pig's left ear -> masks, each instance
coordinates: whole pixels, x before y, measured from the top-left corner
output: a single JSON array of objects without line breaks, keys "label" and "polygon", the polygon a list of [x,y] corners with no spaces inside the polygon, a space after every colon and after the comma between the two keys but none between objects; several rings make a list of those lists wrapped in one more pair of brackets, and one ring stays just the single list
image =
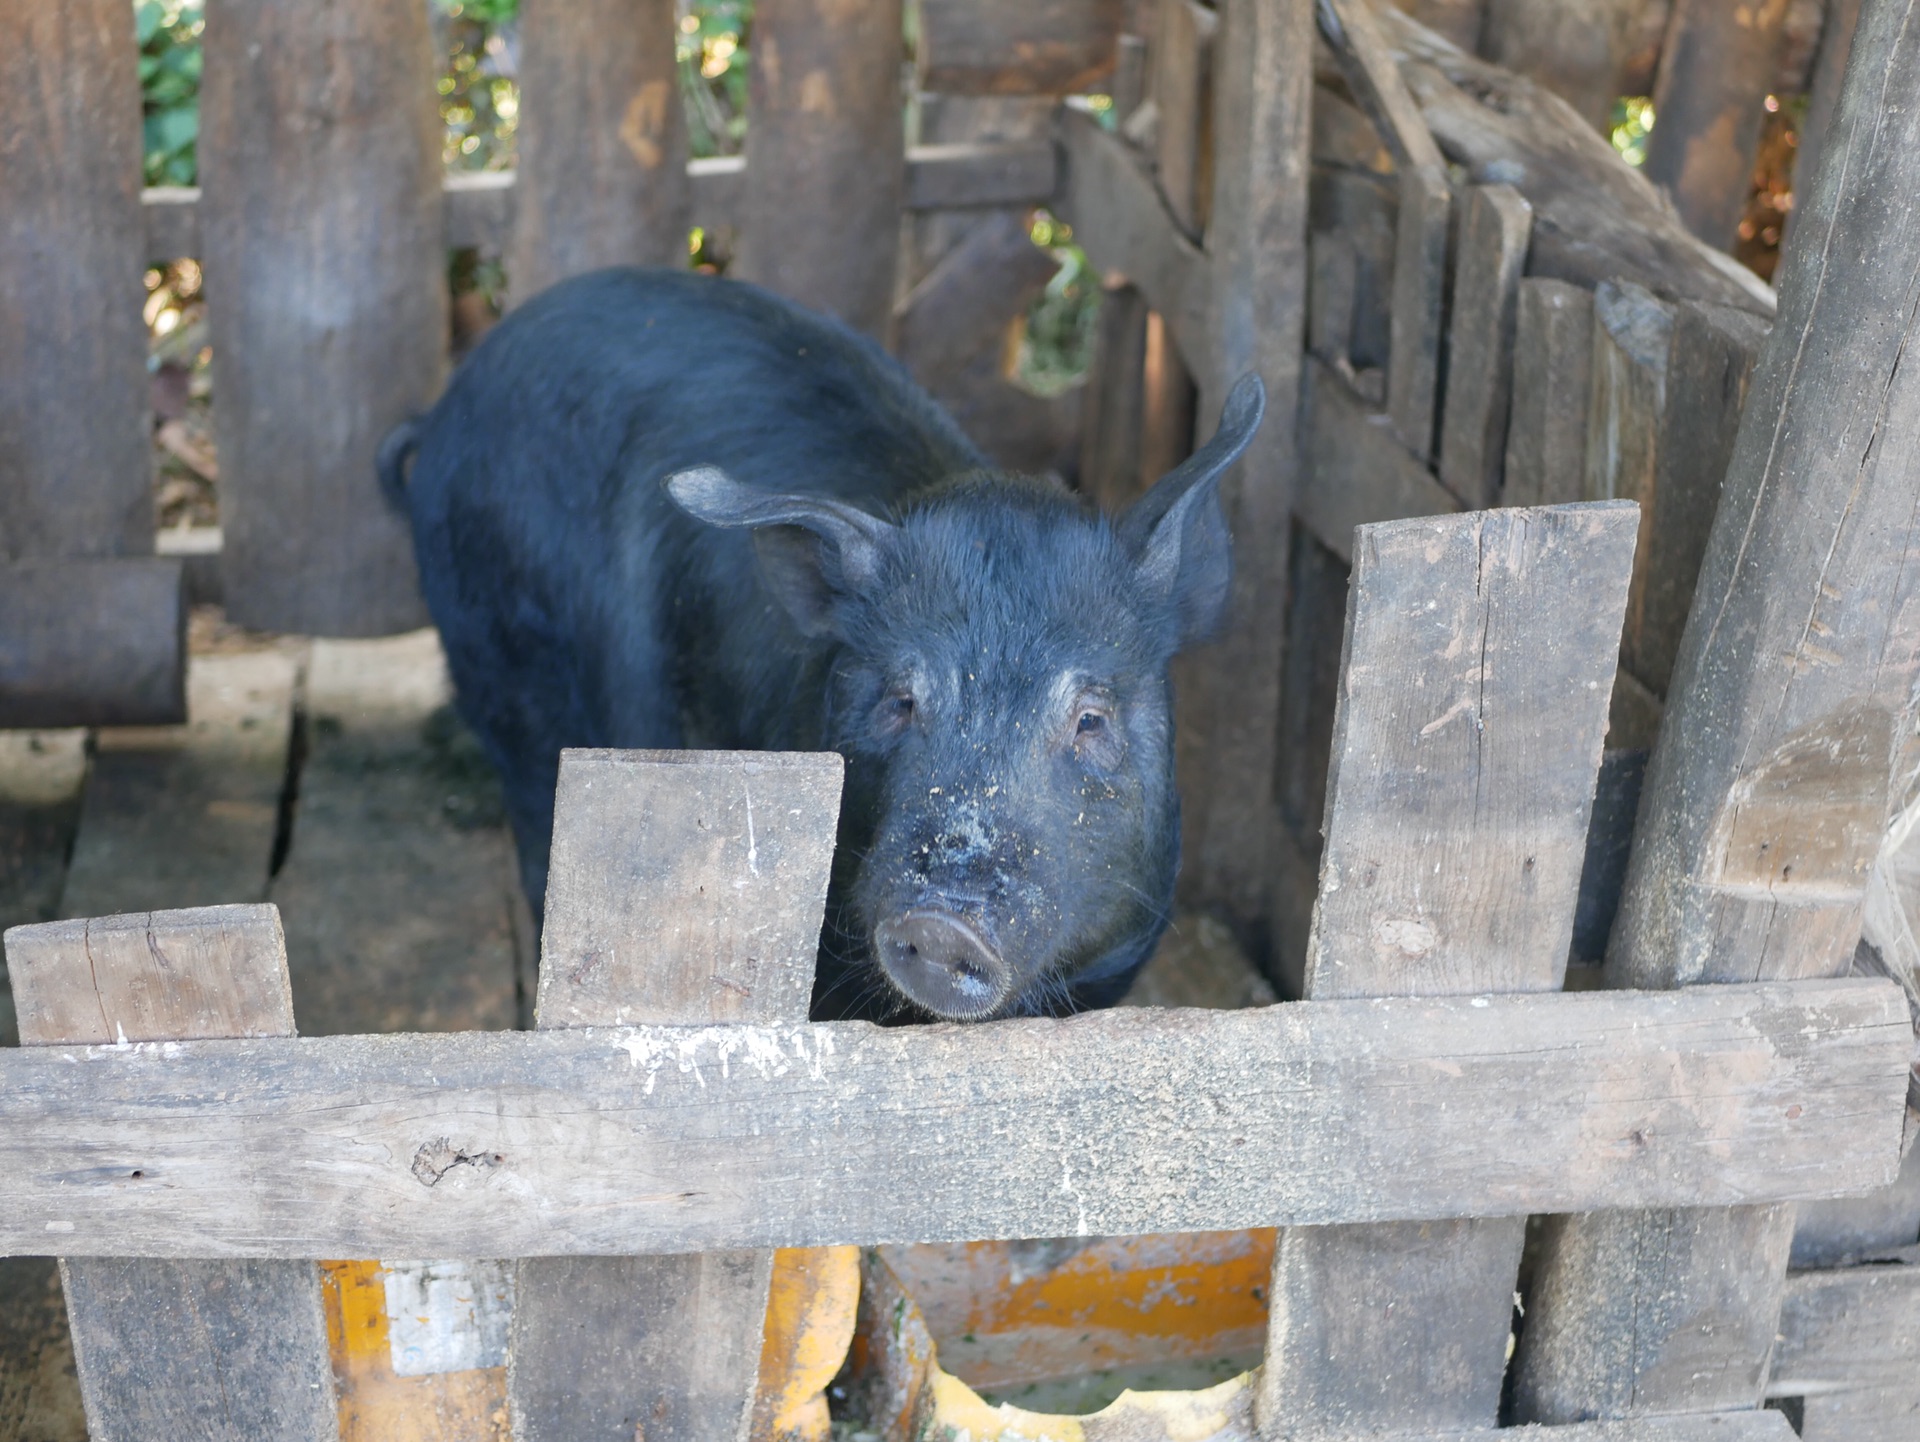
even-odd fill
[{"label": "pig's left ear", "polygon": [[1217,430],[1206,444],[1162,479],[1116,521],[1116,534],[1136,560],[1136,577],[1143,590],[1171,604],[1178,619],[1178,643],[1183,646],[1205,638],[1218,621],[1226,601],[1231,577],[1230,541],[1219,500],[1219,481],[1250,443],[1264,415],[1265,389],[1256,373],[1241,377],[1228,395]]},{"label": "pig's left ear", "polygon": [[850,505],[827,498],[768,492],[736,482],[715,467],[702,467],[674,474],[665,483],[671,499],[691,516],[715,526],[751,529],[766,581],[803,632],[812,636],[834,631],[837,601],[866,589],[878,575],[882,548],[894,529],[890,523]]}]

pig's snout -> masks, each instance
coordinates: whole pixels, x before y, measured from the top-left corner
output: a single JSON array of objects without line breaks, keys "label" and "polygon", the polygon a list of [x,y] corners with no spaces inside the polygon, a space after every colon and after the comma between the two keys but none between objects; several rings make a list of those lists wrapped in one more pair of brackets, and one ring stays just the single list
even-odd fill
[{"label": "pig's snout", "polygon": [[891,980],[914,1002],[946,1020],[966,1020],[987,1016],[1004,1002],[1011,988],[1011,972],[999,953],[967,919],[942,907],[915,907],[880,923],[874,934],[881,963]]}]

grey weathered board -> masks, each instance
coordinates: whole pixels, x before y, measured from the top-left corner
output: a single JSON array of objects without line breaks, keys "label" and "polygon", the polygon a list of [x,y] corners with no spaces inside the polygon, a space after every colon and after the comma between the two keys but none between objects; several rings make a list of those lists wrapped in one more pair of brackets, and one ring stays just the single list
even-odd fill
[{"label": "grey weathered board", "polygon": [[1155,165],[1160,191],[1171,215],[1189,236],[1197,238],[1203,233],[1211,189],[1211,82],[1212,48],[1218,25],[1217,13],[1194,0],[1164,0],[1158,5],[1157,28],[1148,54],[1150,94],[1158,115],[1155,139]]},{"label": "grey weathered board", "polygon": [[1648,179],[1671,194],[1678,214],[1696,234],[1713,247],[1731,247],[1750,196],[1766,98],[1774,83],[1776,54],[1790,0],[1759,0],[1731,6],[1720,0],[1675,0],[1664,39],[1653,96],[1659,123],[1649,137],[1643,169]]},{"label": "grey weathered board", "polygon": [[1517,295],[1531,234],[1531,207],[1512,186],[1473,186],[1464,205],[1454,266],[1453,295],[1438,471],[1441,481],[1471,508],[1483,509],[1499,503],[1513,378]]},{"label": "grey weathered board", "polygon": [[1561,280],[1526,278],[1519,283],[1516,311],[1512,392],[1500,503],[1507,505],[1557,504],[1583,499],[1592,345],[1593,305],[1590,291]]},{"label": "grey weathered board", "polygon": [[1400,183],[1391,308],[1391,338],[1387,369],[1387,409],[1400,440],[1423,464],[1435,455],[1439,414],[1441,353],[1444,342],[1444,308],[1452,214],[1451,191],[1442,168],[1404,171]]},{"label": "grey weathered board", "polygon": [[1356,526],[1422,515],[1445,515],[1462,509],[1462,502],[1445,488],[1402,445],[1386,415],[1369,411],[1336,372],[1311,358],[1306,363],[1303,448],[1306,460],[1296,501],[1297,515],[1327,547],[1350,562]]},{"label": "grey weathered board", "polygon": [[81,917],[264,900],[287,777],[297,664],[293,656],[281,650],[193,657],[188,669],[188,722],[177,726],[104,729],[96,734],[94,760],[83,792],[80,820],[60,900],[60,916]]},{"label": "grey weathered board", "polygon": [[904,170],[901,74],[904,55],[901,0],[881,0],[850,7],[837,0],[762,0],[755,13],[740,251],[734,267],[740,276],[841,319],[856,329],[885,340],[893,303]]},{"label": "grey weathered board", "polygon": [[1103,288],[1083,401],[1078,488],[1109,512],[1116,513],[1143,494],[1151,479],[1141,475],[1140,442],[1146,335],[1149,307],[1139,287],[1123,280]]},{"label": "grey weathered board", "polygon": [[26,1049],[0,1055],[0,1254],[59,1247],[68,1254],[368,1256],[595,1255],[758,1246],[1134,1233],[1783,1200],[1865,1192],[1888,1183],[1896,1168],[1912,1036],[1903,996],[1891,982],[1857,979],[1672,991],[1309,1002],[1241,1012],[1115,1012],[967,1027],[877,1028],[863,1024],[625,1028]]},{"label": "grey weathered board", "polygon": [[[265,1437],[332,1442],[338,1430],[318,1272],[312,1260],[167,1260],[96,1255],[63,1259],[61,1271],[90,1434],[98,1442],[137,1442],[174,1435],[243,1442]],[[53,923],[7,933],[7,962],[20,1012],[23,1042],[29,1049],[69,1045],[162,1047],[174,1039],[291,1037],[294,1027],[283,940],[271,906],[229,906]]]},{"label": "grey weathered board", "polygon": [[1908,1385],[1902,1387],[1824,1394],[1801,1399],[1798,1429],[1801,1442],[1909,1442],[1920,1430],[1920,1386]]},{"label": "grey weathered board", "polygon": [[[1802,192],[1812,185],[1838,100],[1862,0],[1827,0],[1819,40],[1808,78],[1806,109],[1798,132],[1792,181],[1795,191]],[[1790,209],[1781,232],[1780,248],[1784,252],[1796,236],[1801,208]]]},{"label": "grey weathered board", "polygon": [[[1309,999],[1559,990],[1564,974],[1638,519],[1630,505],[1499,510],[1362,527],[1357,536],[1328,787],[1326,841],[1304,983]],[[1275,1253],[1268,1355],[1259,1397],[1263,1427],[1279,1432],[1319,1425],[1360,1432],[1442,1425],[1491,1427],[1497,1418],[1525,1219],[1510,1218],[1284,1230]]]},{"label": "grey weathered board", "polygon": [[210,0],[206,18],[198,161],[205,188],[199,225],[208,288],[221,302],[208,310],[220,398],[214,417],[221,467],[223,596],[231,619],[262,630],[339,635],[385,634],[425,622],[407,526],[379,495],[373,468],[374,449],[394,424],[431,403],[442,384],[448,322],[440,157],[443,133],[437,109],[427,10],[411,0],[345,0],[319,7],[296,0]]},{"label": "grey weathered board", "polygon": [[1080,94],[1096,89],[1113,68],[1117,42],[1127,8],[1122,0],[958,0],[920,6],[920,32],[917,53],[919,86],[923,91],[958,94]]},{"label": "grey weathered board", "polygon": [[614,264],[684,265],[692,205],[687,170],[687,131],[675,60],[677,18],[673,0],[528,0],[519,23],[516,208],[509,274],[515,295],[525,299],[559,279]]},{"label": "grey weathered board", "polygon": [[[1867,0],[1828,148],[1781,276],[1781,313],[1757,363],[1644,787],[1629,874],[1606,965],[1614,984],[1658,985],[1841,973],[1853,959],[1868,868],[1881,850],[1895,774],[1909,774],[1904,712],[1920,671],[1920,601],[1909,556],[1920,487],[1920,380],[1907,358],[1920,334],[1911,278],[1920,270],[1920,109],[1886,106],[1885,97],[1920,90],[1920,7],[1915,0]],[[1543,1418],[1753,1404],[1765,1374],[1793,1223],[1790,1210],[1746,1207],[1726,1214],[1609,1215],[1568,1221],[1545,1249],[1518,1374],[1525,1414]]]},{"label": "grey weathered board", "polygon": [[1798,1397],[1834,1392],[1915,1387],[1920,1381],[1920,1248],[1912,1247],[1868,1258],[1860,1265],[1792,1274],[1788,1277],[1767,1391],[1771,1397]]},{"label": "grey weathered board", "polygon": [[115,0],[79,0],[53,5],[33,0],[0,2],[0,89],[13,98],[0,141],[0,266],[8,298],[0,308],[0,521],[0,561],[150,554],[153,547],[145,328],[142,320],[144,237],[140,214],[141,120],[136,45],[126,6]]},{"label": "grey weathered board", "polygon": [[[719,1022],[805,1023],[833,850],[844,762],[836,754],[567,751],[561,758],[537,1016],[543,1030],[638,1021],[690,1025]],[[510,1404],[520,1442],[623,1442],[641,1432],[653,1442],[703,1442],[744,1436],[753,1401],[772,1258],[767,1251],[711,1251],[680,1256],[529,1258],[518,1267],[509,1374]]]},{"label": "grey weathered board", "polygon": [[[183,718],[186,608],[180,561],[148,557],[0,561],[0,713],[0,728],[167,723]],[[0,548],[5,546],[11,528],[0,514]],[[0,506],[9,506],[20,498],[0,492]]]}]

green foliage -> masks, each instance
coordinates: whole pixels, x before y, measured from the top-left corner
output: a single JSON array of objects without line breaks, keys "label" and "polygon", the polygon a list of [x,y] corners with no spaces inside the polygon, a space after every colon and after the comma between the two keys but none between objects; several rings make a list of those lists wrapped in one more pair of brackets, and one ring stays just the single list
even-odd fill
[{"label": "green foliage", "polygon": [[1036,213],[1031,233],[1035,243],[1051,250],[1060,268],[1028,311],[1016,375],[1019,383],[1038,394],[1051,395],[1063,392],[1087,373],[1096,332],[1100,294],[1099,278],[1080,246],[1073,244],[1071,228],[1042,211]]},{"label": "green foliage", "polygon": [[1648,141],[1655,123],[1655,111],[1651,98],[1642,96],[1619,97],[1615,102],[1609,136],[1614,147],[1629,164],[1637,167],[1645,162]]},{"label": "green foliage", "polygon": [[137,0],[134,10],[143,100],[143,150],[146,185],[192,185],[195,181],[198,126],[198,93],[201,70],[201,33],[204,25],[201,0]]},{"label": "green foliage", "polygon": [[505,29],[517,21],[518,0],[437,0],[446,17],[443,69],[435,84],[444,128],[443,163],[450,172],[510,169],[515,162],[518,109],[517,83],[499,71],[508,44]]},{"label": "green foliage", "polygon": [[742,148],[746,132],[749,42],[754,0],[680,0],[676,53],[689,126],[690,153],[697,158],[734,154]]}]

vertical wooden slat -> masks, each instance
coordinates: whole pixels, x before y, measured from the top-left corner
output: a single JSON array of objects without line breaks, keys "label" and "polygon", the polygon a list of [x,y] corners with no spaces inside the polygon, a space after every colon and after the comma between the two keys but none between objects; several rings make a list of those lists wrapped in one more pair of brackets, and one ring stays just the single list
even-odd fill
[{"label": "vertical wooden slat", "polygon": [[1435,456],[1441,349],[1444,338],[1444,306],[1452,196],[1443,170],[1421,167],[1404,172],[1401,179],[1391,306],[1391,334],[1387,382],[1387,409],[1400,440],[1423,462]]},{"label": "vertical wooden slat", "polygon": [[1358,297],[1358,258],[1352,241],[1340,230],[1330,229],[1315,232],[1310,238],[1308,348],[1315,355],[1329,364],[1350,363]]},{"label": "vertical wooden slat", "polygon": [[[1893,777],[1912,765],[1907,709],[1920,673],[1920,599],[1910,558],[1920,498],[1920,375],[1910,362],[1920,335],[1912,278],[1919,273],[1920,108],[1889,99],[1920,93],[1920,0],[1866,0],[1828,150],[1807,199],[1800,245],[1783,257],[1780,315],[1759,356],[1669,691],[1667,715],[1647,773],[1627,882],[1606,965],[1611,982],[1641,987],[1836,974],[1852,962],[1869,868],[1882,846]],[[1791,1207],[1717,1212],[1616,1213],[1569,1219],[1544,1250],[1520,1358],[1517,1401],[1524,1415],[1542,1420],[1757,1405],[1783,1290]]]},{"label": "vertical wooden slat", "polygon": [[1217,25],[1216,13],[1191,0],[1160,0],[1156,34],[1149,54],[1151,94],[1159,114],[1155,146],[1159,186],[1171,213],[1189,235],[1198,237],[1203,229],[1211,186],[1211,49]]},{"label": "vertical wooden slat", "polygon": [[0,560],[152,554],[154,527],[147,421],[146,336],[141,314],[145,232],[140,202],[142,130],[132,14],[122,0],[0,0],[0,92],[9,97],[7,121],[0,134],[0,378]]},{"label": "vertical wooden slat", "polygon": [[[835,834],[843,763],[836,754],[568,751],[562,756],[536,1018],[541,1028],[632,1023],[798,1023],[806,1018]],[[514,1434],[524,1442],[729,1442],[745,1435],[755,1388],[772,1253],[728,1252],[678,1256],[528,1259],[518,1269],[508,1381]]]},{"label": "vertical wooden slat", "polygon": [[1532,505],[1571,502],[1583,498],[1592,348],[1592,293],[1566,282],[1547,279],[1525,279],[1520,282],[1516,310],[1512,397],[1501,501],[1503,505]]},{"label": "vertical wooden slat", "polygon": [[1797,203],[1788,213],[1779,246],[1783,254],[1797,232],[1799,219],[1804,213],[1806,194],[1813,182],[1838,100],[1853,37],[1858,22],[1861,0],[1828,0],[1810,79],[1807,106],[1797,137],[1792,184]]},{"label": "vertical wooden slat", "polygon": [[[74,1258],[61,1267],[90,1436],[97,1442],[179,1437],[245,1442],[267,1437],[298,1442],[331,1442],[337,1435],[335,1400],[317,1266],[311,1261],[167,1261],[151,1259]],[[277,913],[270,905],[243,905],[60,922],[14,929],[6,937],[7,961],[25,1045],[129,1043],[294,1034],[285,950]]]},{"label": "vertical wooden slat", "polygon": [[1649,140],[1643,169],[1648,179],[1670,191],[1677,212],[1692,232],[1717,249],[1731,246],[1749,194],[1764,113],[1763,101],[1774,80],[1776,54],[1789,1],[1674,0],[1673,14],[1667,28],[1653,97],[1657,122]]},{"label": "vertical wooden slat", "polygon": [[1082,412],[1079,488],[1105,509],[1116,513],[1141,494],[1140,437],[1148,308],[1144,295],[1133,285],[1122,280],[1104,286]]},{"label": "vertical wooden slat", "polygon": [[903,49],[901,0],[879,0],[851,7],[833,0],[763,0],[755,12],[742,233],[736,269],[740,276],[832,315],[884,342],[893,305],[904,166],[901,72]]},{"label": "vertical wooden slat", "polygon": [[1439,478],[1472,509],[1496,505],[1500,492],[1513,373],[1517,294],[1531,233],[1532,213],[1528,201],[1509,185],[1474,186],[1464,209],[1455,267],[1453,318],[1450,328],[1448,373],[1441,431]]},{"label": "vertical wooden slat", "polygon": [[516,299],[525,299],[558,280],[613,264],[684,265],[691,221],[691,194],[686,172],[687,130],[674,59],[676,14],[671,0],[530,0],[521,8],[515,223],[507,276]]},{"label": "vertical wooden slat", "polygon": [[[1557,990],[1563,979],[1636,529],[1631,507],[1606,505],[1488,512],[1359,528],[1329,782],[1326,842],[1305,983],[1309,999]],[[1485,1427],[1496,1421],[1525,1219],[1285,1229],[1276,1250],[1268,1355],[1257,1406],[1266,1435],[1316,1427],[1355,1432]]]},{"label": "vertical wooden slat", "polygon": [[1225,911],[1248,939],[1262,942],[1270,909],[1268,860],[1278,825],[1274,796],[1282,636],[1291,505],[1297,470],[1297,410],[1302,371],[1306,302],[1306,185],[1309,172],[1312,12],[1303,0],[1226,0],[1216,41],[1214,76],[1215,179],[1205,248],[1211,259],[1211,355],[1187,358],[1198,368],[1200,431],[1210,434],[1232,383],[1250,369],[1262,375],[1270,399],[1261,431],[1222,489],[1237,552],[1228,620],[1219,641],[1179,665],[1178,715],[1185,840],[1183,886],[1187,899]]},{"label": "vertical wooden slat", "polygon": [[374,448],[395,423],[432,402],[441,383],[447,324],[439,122],[426,7],[411,0],[208,0],[199,153],[203,190],[201,221],[217,391],[216,432],[220,456],[223,595],[230,618],[258,629],[342,635],[383,634],[425,624],[407,527],[382,501],[373,473]]}]

